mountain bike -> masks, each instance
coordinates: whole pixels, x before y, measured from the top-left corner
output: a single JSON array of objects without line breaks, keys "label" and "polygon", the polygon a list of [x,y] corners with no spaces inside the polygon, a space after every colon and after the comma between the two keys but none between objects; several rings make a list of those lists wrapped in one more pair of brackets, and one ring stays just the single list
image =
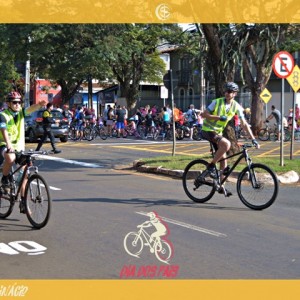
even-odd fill
[{"label": "mountain bike", "polygon": [[[273,128],[270,127],[267,121],[266,122],[266,127],[259,130],[258,133],[258,137],[261,141],[265,141],[269,140],[274,141],[278,140],[278,131],[277,126],[275,123]],[[291,135],[288,129],[289,128],[284,128],[283,133],[283,138],[284,142],[289,141],[291,137]]]},{"label": "mountain bike", "polygon": [[[236,156],[238,156],[231,168],[229,165],[222,173],[216,166],[216,177],[214,178],[207,176],[207,167],[209,163],[205,160],[201,159],[197,159],[190,162],[186,167],[183,174],[183,187],[186,194],[189,198],[195,202],[200,203],[206,202],[212,198],[216,191],[223,193],[226,198],[227,194],[224,184],[237,166],[241,163],[242,159],[245,159],[246,165],[239,173],[237,178],[236,185],[238,196],[244,205],[254,210],[261,210],[267,208],[273,204],[276,199],[278,194],[279,186],[276,174],[266,165],[258,163],[254,163],[253,164],[247,149],[254,147],[252,144],[245,144],[241,146],[242,150],[240,152],[233,154],[222,160],[229,159]],[[211,143],[210,143],[212,155],[214,153],[214,149]]]},{"label": "mountain bike", "polygon": [[172,248],[170,244],[166,240],[155,238],[150,242],[150,236],[145,230],[143,224],[136,226],[141,229],[137,232],[131,232],[126,235],[124,239],[124,247],[127,253],[132,256],[139,257],[144,247],[145,246],[149,246],[151,253],[155,253],[156,258],[161,262],[168,263],[172,255]]},{"label": "mountain bike", "polygon": [[[29,221],[34,228],[40,229],[47,225],[50,217],[51,209],[51,199],[48,185],[46,181],[38,172],[38,167],[33,165],[37,156],[41,154],[47,154],[47,152],[39,151],[30,151],[28,152],[16,152],[17,159],[16,160],[17,167],[10,172],[9,179],[10,182],[9,187],[9,192],[4,191],[2,187],[0,189],[0,218],[7,218],[12,212],[15,204],[21,201],[21,188],[27,179],[25,187],[25,212]],[[17,175],[18,175],[22,178],[16,179]],[[23,174],[21,170],[24,166]]]}]

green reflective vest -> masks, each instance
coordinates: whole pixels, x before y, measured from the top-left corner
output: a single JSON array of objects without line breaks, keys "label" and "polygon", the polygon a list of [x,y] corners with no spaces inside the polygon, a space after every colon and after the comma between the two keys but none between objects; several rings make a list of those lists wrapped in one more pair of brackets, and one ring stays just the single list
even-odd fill
[{"label": "green reflective vest", "polygon": [[225,99],[226,98],[219,98],[214,100],[216,100],[215,110],[211,113],[214,115],[223,116],[227,116],[227,120],[225,121],[204,119],[202,129],[204,131],[215,131],[216,133],[221,135],[228,122],[229,122],[238,111],[237,103],[234,99],[228,112],[226,112]]},{"label": "green reflective vest", "polygon": [[[18,113],[16,122],[15,123],[14,117],[11,113],[9,109],[4,110],[0,113],[5,117],[7,125],[7,131],[11,142],[15,150],[19,151],[24,150],[25,150],[25,138],[24,117],[24,111],[23,109]],[[0,146],[6,145],[1,130],[0,132]]]}]

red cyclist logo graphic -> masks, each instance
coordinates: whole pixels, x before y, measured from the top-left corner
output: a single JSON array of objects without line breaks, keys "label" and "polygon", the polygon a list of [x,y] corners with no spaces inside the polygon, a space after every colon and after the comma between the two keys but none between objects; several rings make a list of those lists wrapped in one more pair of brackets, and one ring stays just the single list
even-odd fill
[{"label": "red cyclist logo graphic", "polygon": [[[167,225],[161,219],[156,212],[151,212],[146,215],[149,216],[149,220],[137,226],[140,229],[136,232],[130,232],[125,236],[124,241],[124,247],[127,253],[132,256],[139,258],[139,255],[142,253],[144,246],[148,246],[150,249],[150,253],[154,253],[157,259],[162,262],[168,264],[173,255],[173,247],[170,241],[167,240],[167,236],[169,235],[169,230]],[[150,235],[145,228],[151,228],[155,230]]]}]

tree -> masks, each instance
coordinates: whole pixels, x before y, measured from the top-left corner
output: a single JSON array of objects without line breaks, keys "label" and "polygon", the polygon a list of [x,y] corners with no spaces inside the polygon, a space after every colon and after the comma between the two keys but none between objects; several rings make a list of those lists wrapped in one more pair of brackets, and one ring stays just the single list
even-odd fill
[{"label": "tree", "polygon": [[62,88],[62,98],[64,103],[69,102],[70,98],[75,94],[82,83],[87,80],[88,75],[92,75],[95,78],[105,78],[106,74],[105,70],[110,70],[107,66],[102,65],[103,60],[99,59],[100,55],[99,46],[105,32],[105,28],[96,24],[11,24],[7,26],[6,34],[9,46],[12,50],[17,61],[23,61],[27,60],[27,53],[30,53],[31,67],[31,72],[33,77],[38,76],[53,81],[53,84],[59,84]]},{"label": "tree", "polygon": [[108,64],[111,68],[113,75],[120,84],[121,97],[126,97],[128,107],[133,108],[136,104],[139,93],[139,85],[142,80],[145,81],[160,83],[165,72],[165,64],[160,58],[157,49],[164,39],[169,41],[180,37],[181,31],[177,25],[149,24],[125,24],[111,27],[111,34],[106,37],[103,44],[104,54]]},{"label": "tree", "polygon": [[9,50],[8,44],[6,38],[5,40],[6,25],[2,24],[1,23],[0,28],[1,47],[0,50],[0,72],[1,76],[0,85],[0,102],[4,102],[5,101],[5,97],[14,87],[14,83],[18,82],[20,78],[20,76],[17,72],[17,70],[15,66],[15,62],[14,57]]},{"label": "tree", "polygon": [[165,69],[165,66],[156,49],[163,39],[172,40],[182,32],[177,25],[147,24],[8,24],[4,35],[17,60],[26,62],[28,52],[30,55],[32,76],[37,76],[51,80],[61,86],[63,102],[68,102],[78,89],[89,77],[101,80],[119,81],[121,89],[121,96],[126,98],[129,106],[134,106],[137,99],[140,81],[160,82]]},{"label": "tree", "polygon": [[273,57],[276,52],[284,48],[287,43],[291,48],[299,36],[299,25],[295,24],[229,24],[225,25],[219,24],[202,24],[201,27],[209,47],[209,55],[216,86],[216,95],[219,96],[223,95],[223,85],[225,81],[234,80],[237,71],[239,68],[242,81],[251,93],[252,97],[251,110],[251,121],[252,129],[255,135],[262,125],[263,111],[263,103],[259,96],[269,80],[272,70],[271,66]]}]

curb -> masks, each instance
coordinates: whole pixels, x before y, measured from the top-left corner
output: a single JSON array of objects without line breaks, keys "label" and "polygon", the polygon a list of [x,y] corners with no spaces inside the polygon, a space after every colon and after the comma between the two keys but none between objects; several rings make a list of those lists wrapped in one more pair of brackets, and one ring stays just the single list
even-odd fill
[{"label": "curb", "polygon": [[[147,166],[145,162],[138,160],[133,162],[133,169],[134,169],[139,172],[146,173],[159,174],[169,176],[176,178],[182,178],[183,172],[185,171],[181,170],[173,170],[164,168],[161,166],[155,167],[151,166]],[[277,174],[277,178],[280,184],[294,184],[299,182],[300,178],[298,173],[292,170],[282,174]],[[231,176],[231,179],[236,179],[239,173],[240,172],[233,172]]]}]

